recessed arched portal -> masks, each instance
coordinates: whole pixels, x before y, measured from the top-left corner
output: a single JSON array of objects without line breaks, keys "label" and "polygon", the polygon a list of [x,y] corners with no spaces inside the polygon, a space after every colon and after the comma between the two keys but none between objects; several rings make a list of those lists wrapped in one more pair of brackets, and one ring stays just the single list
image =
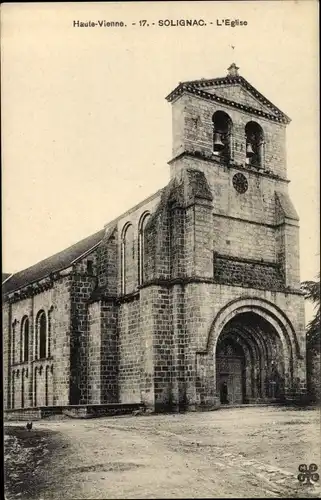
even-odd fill
[{"label": "recessed arched portal", "polygon": [[267,319],[254,312],[246,311],[235,315],[224,325],[218,337],[215,348],[216,372],[216,391],[222,404],[237,404],[267,401],[280,400],[284,398],[285,388],[285,360],[284,345],[276,329]]}]

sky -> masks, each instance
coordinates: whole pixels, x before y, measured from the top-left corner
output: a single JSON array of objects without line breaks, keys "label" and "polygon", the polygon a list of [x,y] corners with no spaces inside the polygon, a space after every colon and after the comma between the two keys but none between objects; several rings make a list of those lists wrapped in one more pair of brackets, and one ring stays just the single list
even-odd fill
[{"label": "sky", "polygon": [[[106,223],[167,184],[169,177],[168,162],[171,158],[171,106],[164,98],[180,81],[225,76],[232,61],[240,67],[239,73],[293,120],[287,129],[287,162],[290,194],[300,217],[301,280],[314,279],[319,267],[319,184],[318,3],[313,0],[298,1],[204,2],[174,2],[1,4],[2,189],[3,271],[10,272],[21,270],[101,229]],[[158,21],[164,19],[204,19],[207,25],[202,27],[158,27]],[[126,28],[75,28],[72,21],[123,21]],[[216,21],[229,18],[248,22],[246,26],[218,26]],[[143,19],[150,26],[138,26]]]}]

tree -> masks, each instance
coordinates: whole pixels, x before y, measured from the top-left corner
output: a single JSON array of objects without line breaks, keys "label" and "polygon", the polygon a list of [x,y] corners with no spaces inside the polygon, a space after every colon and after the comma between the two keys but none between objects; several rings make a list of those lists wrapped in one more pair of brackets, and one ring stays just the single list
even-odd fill
[{"label": "tree", "polygon": [[307,345],[310,347],[320,348],[320,273],[318,273],[316,281],[306,281],[302,282],[301,287],[306,299],[311,301],[314,305],[316,311],[314,316],[312,320],[308,323],[307,328],[306,336],[307,340]]}]

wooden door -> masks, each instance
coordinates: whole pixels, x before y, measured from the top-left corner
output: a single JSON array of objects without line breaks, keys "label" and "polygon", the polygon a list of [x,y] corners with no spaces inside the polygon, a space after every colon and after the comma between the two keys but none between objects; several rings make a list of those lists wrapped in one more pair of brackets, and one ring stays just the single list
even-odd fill
[{"label": "wooden door", "polygon": [[217,357],[217,390],[220,395],[221,403],[224,404],[241,404],[243,401],[243,380],[242,382],[243,373],[242,358],[238,357]]}]

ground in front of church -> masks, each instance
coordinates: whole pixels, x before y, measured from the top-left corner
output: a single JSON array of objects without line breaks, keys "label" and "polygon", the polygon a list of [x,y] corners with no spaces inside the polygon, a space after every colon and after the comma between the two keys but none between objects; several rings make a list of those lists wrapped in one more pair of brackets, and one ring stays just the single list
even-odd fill
[{"label": "ground in front of church", "polygon": [[210,412],[163,415],[131,416],[85,420],[45,420],[34,422],[32,431],[28,432],[22,422],[5,424],[5,476],[6,499],[40,500],[83,499],[184,498],[320,498],[320,480],[309,486],[298,481],[299,464],[317,464],[320,475],[320,409],[294,409],[275,407],[245,407],[241,408],[228,408]]}]

